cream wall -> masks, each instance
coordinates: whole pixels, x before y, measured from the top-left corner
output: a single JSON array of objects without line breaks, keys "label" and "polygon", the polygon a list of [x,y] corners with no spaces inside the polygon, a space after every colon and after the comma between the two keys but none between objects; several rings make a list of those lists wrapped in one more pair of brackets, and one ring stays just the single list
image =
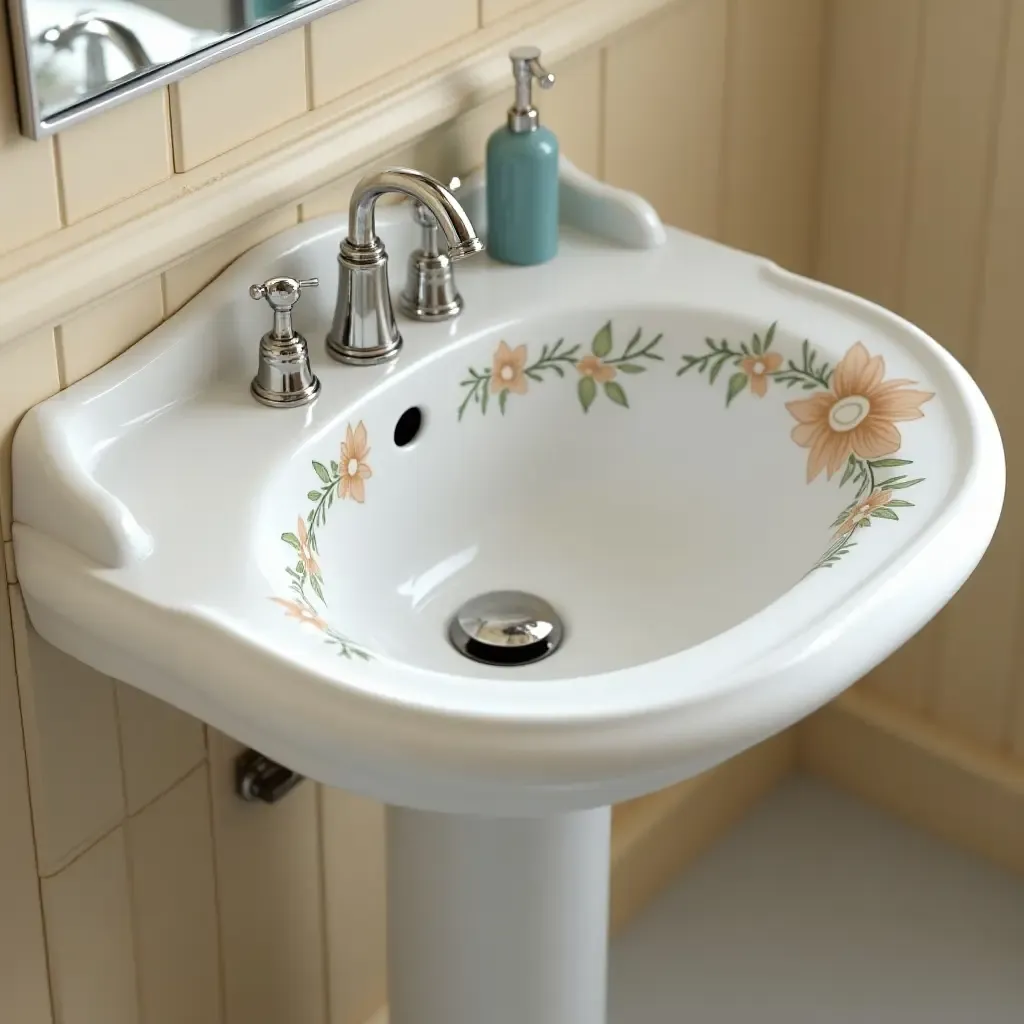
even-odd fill
[{"label": "cream wall", "polygon": [[922,326],[964,363],[983,389],[996,414],[1007,450],[1007,499],[994,543],[977,572],[936,620],[861,685],[987,751],[1024,762],[1024,681],[1021,574],[1024,544],[1024,407],[1018,382],[1024,369],[1018,310],[1024,270],[1024,0],[830,0],[825,37],[822,190],[815,276],[873,298]]},{"label": "cream wall", "polygon": [[[381,808],[347,793],[306,783],[275,808],[243,806],[232,794],[234,743],[201,724],[67,658],[41,641],[26,620],[10,543],[10,437],[22,411],[106,362],[172,313],[242,251],[292,223],[346,206],[352,175],[293,201],[255,200],[244,226],[58,324],[42,323],[0,346],[0,507],[7,581],[0,616],[0,1020],[28,1024],[281,1024],[360,1024],[384,999]],[[823,7],[819,0],[682,0],[600,45],[560,63],[560,86],[544,98],[544,113],[570,157],[587,170],[647,194],[668,221],[771,256],[800,271],[812,269],[820,112],[818,90]],[[503,0],[435,0],[431,19],[416,17],[421,0],[367,0],[43,143],[23,141],[16,135],[9,67],[0,69],[0,284],[164,205],[173,204],[272,151],[277,142],[348,116],[390,61],[410,77],[450,49],[465,53],[500,36],[504,25],[544,17],[565,3]],[[508,98],[501,96],[388,155],[438,173],[462,172],[479,162],[484,138],[500,121]],[[352,35],[389,46],[342,47]],[[641,820],[652,805],[641,814],[617,815],[619,825]],[[586,0],[583,11],[620,3]]]}]

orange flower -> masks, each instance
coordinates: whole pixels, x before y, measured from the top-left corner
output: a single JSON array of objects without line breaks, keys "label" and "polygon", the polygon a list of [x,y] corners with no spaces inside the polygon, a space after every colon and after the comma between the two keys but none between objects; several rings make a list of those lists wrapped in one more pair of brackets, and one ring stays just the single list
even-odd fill
[{"label": "orange flower", "polygon": [[311,548],[309,544],[309,538],[306,524],[301,516],[298,519],[297,530],[297,534],[300,546],[299,553],[300,560],[309,575],[319,575],[320,571],[319,567]]},{"label": "orange flower", "polygon": [[293,618],[302,623],[310,624],[322,632],[327,630],[327,623],[321,618],[308,608],[296,602],[275,597],[270,599],[283,607],[288,618]]},{"label": "orange flower", "polygon": [[527,379],[524,372],[527,358],[527,349],[524,344],[512,349],[502,340],[493,357],[490,391],[496,394],[506,390],[521,395],[527,392]]},{"label": "orange flower", "polygon": [[587,355],[575,365],[581,376],[594,378],[595,382],[603,384],[612,380],[618,375],[615,368],[605,363],[595,355]]},{"label": "orange flower", "polygon": [[777,370],[782,362],[782,356],[774,351],[760,355],[753,355],[742,360],[740,364],[741,368],[748,378],[751,392],[759,397],[764,397],[767,391],[768,375]]},{"label": "orange flower", "polygon": [[875,492],[856,504],[841,524],[836,532],[835,536],[839,537],[850,533],[856,528],[868,520],[873,511],[886,505],[892,498],[892,490],[884,490]]},{"label": "orange flower", "polygon": [[350,496],[358,503],[363,503],[365,499],[365,486],[364,481],[372,476],[372,469],[365,460],[370,451],[367,441],[367,431],[361,420],[354,432],[350,424],[346,429],[346,440],[341,446],[338,492],[340,497],[344,499]]},{"label": "orange flower", "polygon": [[808,482],[814,480],[824,468],[829,478],[841,467],[851,453],[862,459],[877,459],[897,452],[901,445],[901,436],[894,423],[924,417],[920,406],[933,397],[932,393],[905,389],[914,381],[899,379],[883,382],[885,368],[882,356],[870,357],[864,345],[858,341],[847,353],[836,367],[831,382],[831,389],[806,399],[787,403],[786,407],[798,422],[791,435],[797,445],[810,449],[807,472]]}]

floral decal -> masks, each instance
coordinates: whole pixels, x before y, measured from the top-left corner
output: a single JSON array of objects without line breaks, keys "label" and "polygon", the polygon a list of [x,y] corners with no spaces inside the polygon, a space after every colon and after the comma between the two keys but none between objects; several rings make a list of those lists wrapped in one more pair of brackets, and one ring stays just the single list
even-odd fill
[{"label": "floral decal", "polygon": [[530,363],[527,345],[521,344],[512,349],[503,339],[496,349],[490,369],[479,370],[471,367],[461,385],[467,391],[457,413],[460,422],[471,403],[475,403],[482,414],[486,414],[491,396],[496,396],[501,414],[505,413],[509,394],[526,395],[530,382],[543,383],[554,376],[565,380],[568,371],[575,370],[577,375],[577,397],[583,411],[587,413],[601,392],[612,403],[624,408],[629,408],[627,393],[618,378],[620,374],[634,375],[646,372],[644,361],[660,362],[664,358],[655,351],[663,338],[660,334],[644,345],[639,328],[619,355],[615,355],[611,321],[595,334],[588,354],[580,354],[580,344],[564,347],[564,338],[551,345],[544,344],[537,359]]},{"label": "floral decal", "polygon": [[280,539],[292,549],[297,560],[286,567],[292,599],[272,597],[273,602],[284,608],[286,616],[301,624],[311,626],[325,636],[325,642],[338,647],[339,656],[370,660],[370,656],[364,649],[327,623],[318,608],[326,609],[323,574],[317,559],[319,553],[317,531],[326,524],[328,511],[336,500],[350,499],[361,505],[365,500],[365,481],[372,476],[372,469],[366,460],[370,450],[365,426],[361,421],[354,430],[351,425],[347,426],[345,440],[341,443],[339,462],[331,461],[329,467],[315,460],[311,466],[321,486],[307,492],[307,499],[314,504],[304,516],[298,516],[295,532],[284,532]]},{"label": "floral decal", "polygon": [[811,569],[830,568],[855,546],[853,538],[859,529],[871,526],[873,520],[899,521],[898,509],[913,507],[913,503],[894,494],[925,481],[903,473],[886,477],[885,471],[912,465],[912,460],[890,457],[901,451],[902,437],[895,423],[924,417],[921,406],[933,397],[933,393],[912,389],[913,381],[902,379],[885,380],[884,357],[870,355],[863,343],[857,342],[834,368],[821,360],[808,341],[803,341],[800,362],[771,350],[777,325],[772,323],[762,339],[756,332],[748,343],[705,338],[706,352],[683,355],[678,377],[695,370],[714,385],[725,367],[734,369],[727,378],[725,401],[727,408],[745,390],[762,399],[773,384],[815,392],[812,396],[787,402],[785,406],[796,422],[790,436],[798,446],[808,449],[807,482],[811,483],[824,471],[829,481],[842,468],[841,489],[850,483],[857,487],[854,498],[833,522],[834,541]]},{"label": "floral decal", "polygon": [[865,347],[859,341],[836,367],[829,390],[807,399],[787,403],[787,408],[798,422],[792,433],[793,440],[802,447],[810,449],[807,473],[809,483],[825,468],[829,480],[852,454],[866,460],[880,458],[898,451],[901,445],[901,436],[894,424],[899,421],[922,418],[921,405],[932,397],[931,393],[906,389],[912,381],[900,379],[883,382],[884,362],[881,356],[870,357]]}]

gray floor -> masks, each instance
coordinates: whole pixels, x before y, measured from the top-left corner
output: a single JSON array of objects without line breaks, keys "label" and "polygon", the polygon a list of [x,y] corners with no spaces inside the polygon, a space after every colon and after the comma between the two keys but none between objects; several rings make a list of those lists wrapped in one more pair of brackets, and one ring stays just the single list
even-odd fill
[{"label": "gray floor", "polygon": [[817,781],[799,778],[785,784],[685,874],[614,943],[611,962],[610,1024],[1008,1024],[1024,1024],[1024,880],[958,851]]}]

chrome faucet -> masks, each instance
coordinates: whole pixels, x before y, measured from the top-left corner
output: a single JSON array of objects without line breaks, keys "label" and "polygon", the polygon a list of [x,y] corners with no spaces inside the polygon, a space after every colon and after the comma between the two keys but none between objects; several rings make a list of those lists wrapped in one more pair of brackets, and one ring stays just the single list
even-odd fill
[{"label": "chrome faucet", "polygon": [[433,216],[444,238],[450,261],[462,259],[482,250],[483,246],[464,210],[450,190],[431,176],[412,169],[392,168],[366,176],[355,187],[349,207],[349,234],[340,245],[338,298],[333,323],[327,337],[327,350],[332,357],[344,363],[356,365],[373,365],[393,359],[400,351],[402,339],[395,320],[388,282],[387,253],[375,231],[375,204],[382,195],[393,192],[407,195],[419,203]]}]

